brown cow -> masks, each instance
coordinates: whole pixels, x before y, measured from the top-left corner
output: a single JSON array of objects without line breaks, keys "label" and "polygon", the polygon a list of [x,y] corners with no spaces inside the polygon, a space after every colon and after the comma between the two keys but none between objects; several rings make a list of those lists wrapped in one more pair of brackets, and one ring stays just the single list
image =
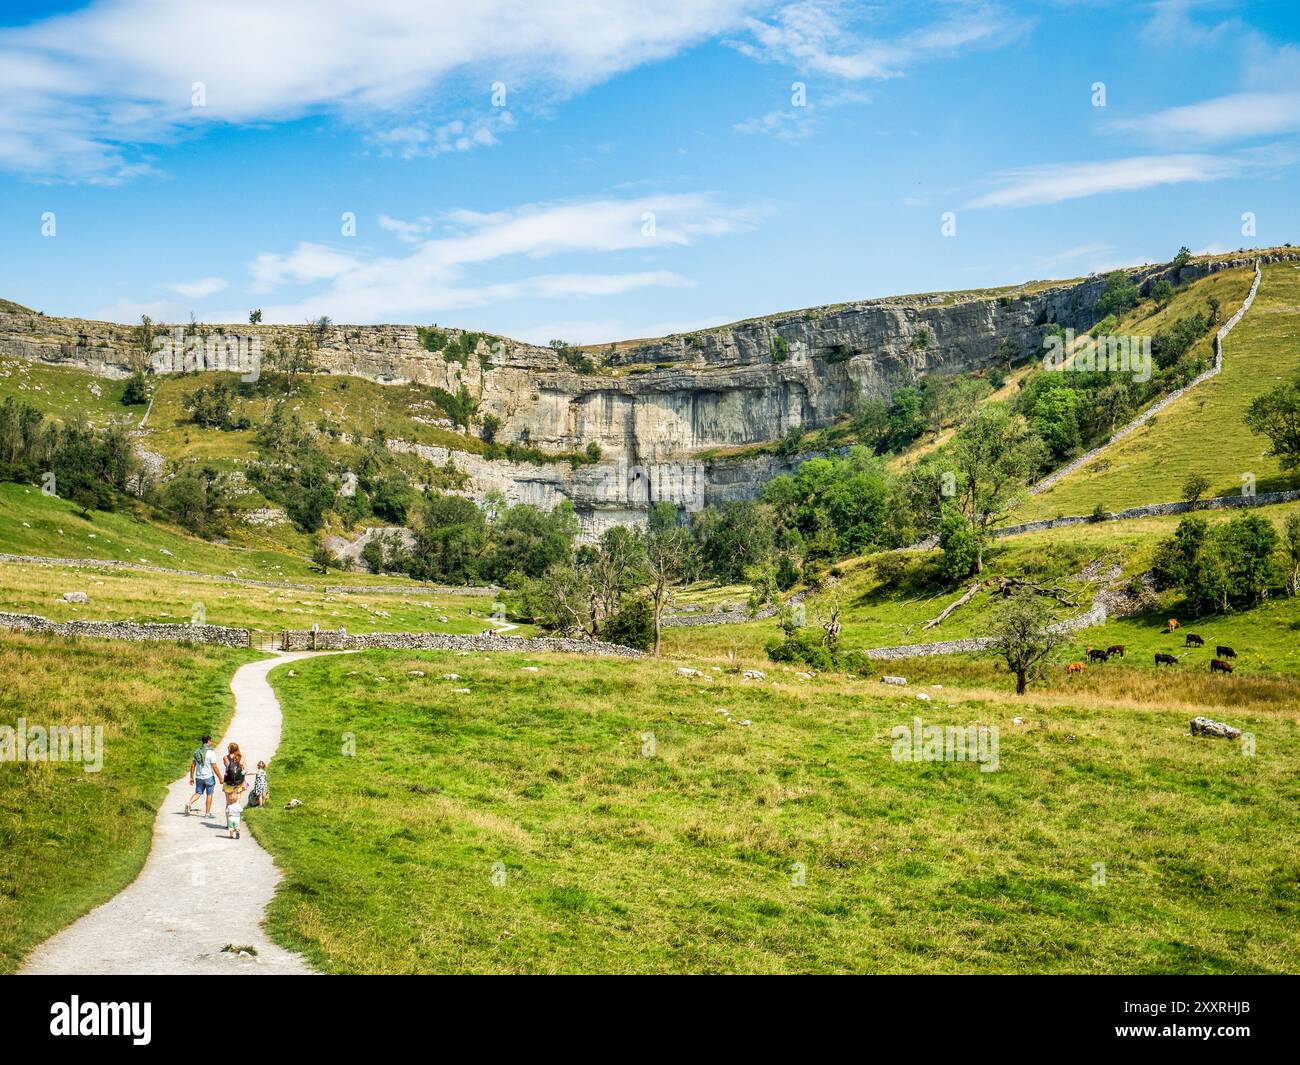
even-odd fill
[{"label": "brown cow", "polygon": [[1171,632],[1179,628],[1179,623],[1176,619],[1170,618],[1172,619],[1168,619],[1168,631]]},{"label": "brown cow", "polygon": [[1176,665],[1177,661],[1176,657],[1170,654],[1164,653],[1156,653],[1154,656],[1155,664],[1158,666],[1162,664],[1169,665]]},{"label": "brown cow", "polygon": [[1084,668],[1083,662],[1072,662],[1067,667],[1067,675],[1081,674]]},{"label": "brown cow", "polygon": [[1222,660],[1216,658],[1211,660],[1210,665],[1210,669],[1211,673],[1220,672],[1230,674],[1234,671],[1232,665]]},{"label": "brown cow", "polygon": [[1107,650],[1108,656],[1118,655],[1122,658],[1125,657],[1125,645],[1112,645]]}]

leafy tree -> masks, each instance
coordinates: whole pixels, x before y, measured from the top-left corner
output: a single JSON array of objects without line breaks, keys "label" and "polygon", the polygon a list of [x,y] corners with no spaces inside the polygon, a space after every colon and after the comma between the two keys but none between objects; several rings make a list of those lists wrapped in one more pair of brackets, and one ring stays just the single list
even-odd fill
[{"label": "leafy tree", "polygon": [[1257,397],[1251,402],[1245,417],[1246,424],[1254,432],[1268,437],[1271,445],[1269,455],[1279,458],[1282,469],[1291,470],[1300,466],[1300,377],[1293,381],[1277,387]]},{"label": "leafy tree", "polygon": [[942,570],[946,579],[954,582],[965,579],[975,573],[979,562],[980,552],[979,537],[966,518],[957,508],[951,508],[939,526],[939,545],[943,553]]},{"label": "leafy tree", "polygon": [[1041,674],[1043,664],[1062,639],[1058,630],[1054,628],[1054,612],[1048,601],[1030,591],[1021,591],[1013,594],[995,615],[992,632],[995,647],[1016,679],[1016,693],[1021,696],[1026,692],[1028,680]]},{"label": "leafy tree", "polygon": [[149,393],[146,376],[143,371],[138,370],[132,373],[124,390],[121,400],[122,404],[128,406],[135,406],[147,404],[149,400]]},{"label": "leafy tree", "polygon": [[234,498],[228,475],[208,465],[186,468],[171,478],[162,491],[161,500],[162,507],[178,524],[199,536],[209,537],[224,531],[234,511]]},{"label": "leafy tree", "polygon": [[1167,279],[1162,279],[1153,286],[1152,292],[1152,296],[1158,308],[1162,309],[1168,306],[1172,301],[1175,295],[1175,289],[1173,284]]},{"label": "leafy tree", "polygon": [[291,339],[287,334],[279,333],[272,340],[267,360],[269,370],[281,378],[286,393],[292,393],[295,389],[299,377],[314,371],[314,354],[311,342],[306,335],[300,333]]},{"label": "leafy tree", "polygon": [[1191,253],[1187,246],[1181,246],[1172,261],[1172,267],[1176,273],[1189,263],[1191,258]]},{"label": "leafy tree", "polygon": [[481,439],[489,445],[495,442],[502,427],[502,421],[498,416],[489,413],[484,415],[481,421],[480,432]]},{"label": "leafy tree", "polygon": [[1094,309],[1100,318],[1112,314],[1119,316],[1137,305],[1140,291],[1123,270],[1116,270],[1106,275],[1104,290]]},{"label": "leafy tree", "polygon": [[473,501],[460,496],[431,492],[425,499],[416,533],[416,540],[410,564],[411,575],[418,579],[453,584],[468,584],[477,578],[482,556],[487,546],[487,529],[483,513]]},{"label": "leafy tree", "polygon": [[151,364],[157,331],[149,315],[142,315],[140,324],[132,329],[131,344],[128,354],[128,359],[133,372],[141,373]]},{"label": "leafy tree", "polygon": [[1045,447],[1023,417],[1011,413],[1003,404],[993,403],[984,407],[953,439],[948,455],[955,472],[957,502],[977,536],[978,550],[975,569],[977,573],[983,571],[983,545],[990,530],[1006,518],[1019,500],[1030,478],[1043,462]]},{"label": "leafy tree", "polygon": [[1188,477],[1183,486],[1182,492],[1184,501],[1193,504],[1197,503],[1210,486],[1210,481],[1204,474],[1194,473]]},{"label": "leafy tree", "polygon": [[646,538],[647,569],[654,622],[653,654],[660,654],[663,612],[672,591],[689,573],[693,546],[689,532],[677,522],[677,507],[668,501],[652,504],[648,516]]},{"label": "leafy tree", "polygon": [[259,308],[251,311],[249,315],[249,324],[260,324],[262,321],[262,310]]},{"label": "leafy tree", "polygon": [[623,600],[617,610],[608,617],[599,630],[600,637],[606,641],[644,651],[652,650],[655,639],[655,626],[653,605],[646,597],[640,596]]},{"label": "leafy tree", "polygon": [[326,574],[330,568],[341,568],[339,561],[323,542],[319,542],[314,549],[311,558],[311,565],[314,570],[322,575]]},{"label": "leafy tree", "polygon": [[1289,589],[1293,596],[1300,593],[1300,513],[1292,513],[1287,517],[1284,529],[1284,541],[1283,546],[1289,569]]},{"label": "leafy tree", "polygon": [[645,535],[639,528],[615,524],[603,532],[592,554],[590,570],[602,614],[607,617],[614,615],[621,599],[648,580]]},{"label": "leafy tree", "polygon": [[692,523],[692,531],[696,541],[703,570],[721,585],[743,581],[747,567],[763,562],[774,551],[776,531],[771,509],[761,504],[749,501],[727,501],[717,508],[709,508],[696,514]]}]

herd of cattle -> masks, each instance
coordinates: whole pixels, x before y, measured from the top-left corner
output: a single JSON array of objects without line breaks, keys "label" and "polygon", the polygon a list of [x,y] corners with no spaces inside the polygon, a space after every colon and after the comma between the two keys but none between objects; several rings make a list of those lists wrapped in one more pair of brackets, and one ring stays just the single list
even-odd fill
[{"label": "herd of cattle", "polygon": [[[1233,666],[1226,660],[1237,658],[1236,652],[1231,646],[1217,645],[1215,655],[1209,662],[1210,673],[1232,674]],[[1088,647],[1087,654],[1088,661],[1103,664],[1113,656],[1125,657],[1125,645],[1117,644],[1105,649]],[[1155,666],[1168,665],[1172,666],[1178,664],[1178,657],[1167,653],[1157,652],[1154,656]],[[1196,633],[1186,633],[1184,646],[1190,648],[1199,648],[1204,646],[1204,639]],[[1072,662],[1067,667],[1067,673],[1071,675],[1082,673],[1084,666],[1084,662]],[[1177,619],[1169,619],[1167,631],[1171,633],[1180,627]]]}]

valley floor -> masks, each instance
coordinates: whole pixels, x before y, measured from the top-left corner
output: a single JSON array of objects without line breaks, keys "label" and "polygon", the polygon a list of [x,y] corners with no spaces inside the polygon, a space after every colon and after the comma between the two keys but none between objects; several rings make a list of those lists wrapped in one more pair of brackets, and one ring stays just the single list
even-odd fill
[{"label": "valley floor", "polygon": [[[287,874],[270,912],[270,928],[279,941],[331,972],[1279,972],[1293,969],[1300,949],[1294,811],[1300,731],[1293,680],[1272,681],[1267,696],[1231,706],[1231,721],[1254,736],[1253,756],[1236,743],[1188,736],[1188,719],[1224,694],[1207,687],[1153,691],[1121,666],[1078,691],[1050,690],[1019,700],[968,681],[902,688],[826,675],[803,679],[767,664],[764,681],[701,660],[696,678],[677,674],[681,661],[627,665],[574,657],[377,652],[315,661],[271,674],[287,720],[276,784],[305,805],[257,815],[251,824]],[[892,729],[926,723],[998,729],[997,765],[895,760]],[[344,735],[355,735],[354,757],[339,745]]]}]

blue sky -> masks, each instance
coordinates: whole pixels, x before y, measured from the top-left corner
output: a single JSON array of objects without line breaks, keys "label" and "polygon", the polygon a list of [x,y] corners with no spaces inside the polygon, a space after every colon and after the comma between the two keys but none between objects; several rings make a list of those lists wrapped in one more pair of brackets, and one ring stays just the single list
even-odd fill
[{"label": "blue sky", "polygon": [[[258,306],[268,321],[441,322],[538,341],[596,342],[679,331],[804,306],[906,292],[981,287],[1169,258],[1183,243],[1198,251],[1300,241],[1300,17],[1293,2],[1034,3],[769,3],[741,0],[396,2],[115,0],[87,5],[7,3],[0,22],[0,295],[53,314],[115,319],[242,321]],[[1258,231],[1242,235],[1247,211]]]}]

